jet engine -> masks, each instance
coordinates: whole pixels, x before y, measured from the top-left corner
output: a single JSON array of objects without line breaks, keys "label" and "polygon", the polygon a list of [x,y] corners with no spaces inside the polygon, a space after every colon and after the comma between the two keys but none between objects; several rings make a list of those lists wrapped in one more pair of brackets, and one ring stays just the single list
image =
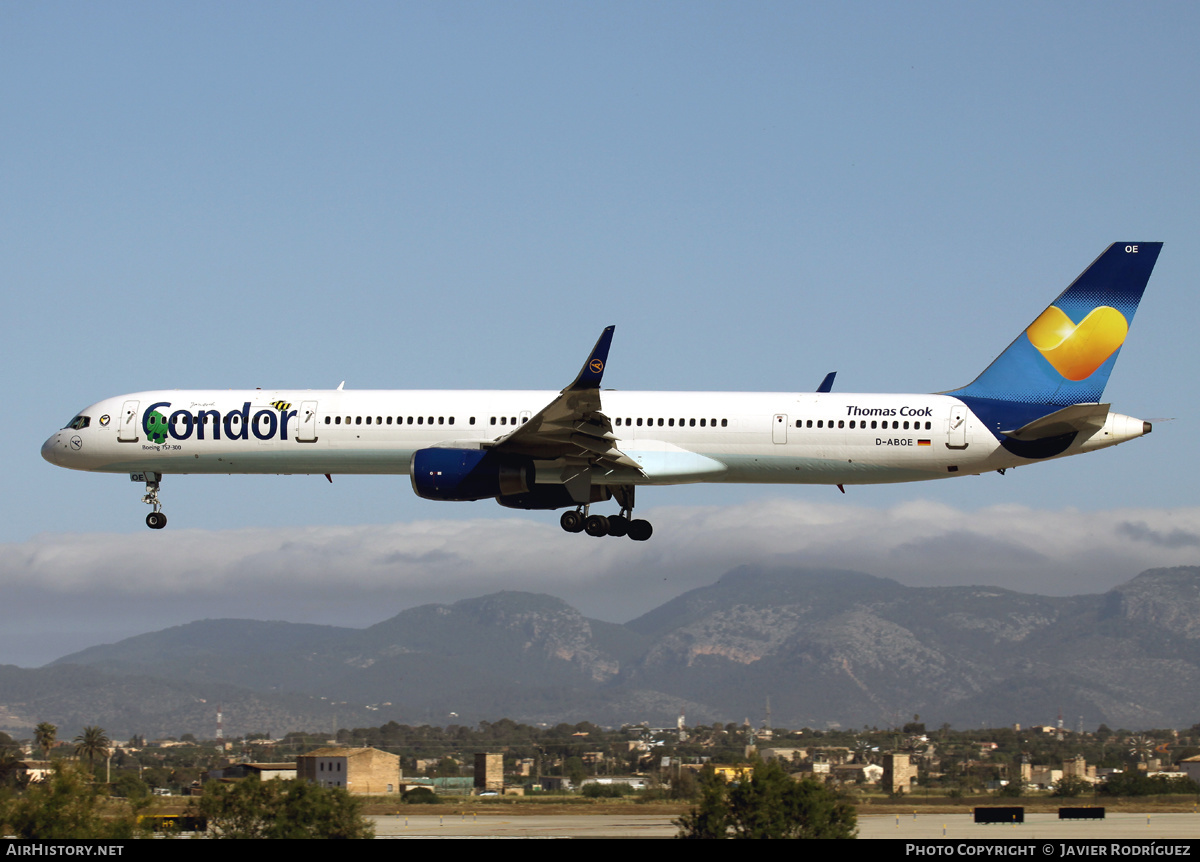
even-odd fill
[{"label": "jet engine", "polygon": [[527,459],[499,456],[487,450],[442,448],[428,448],[415,451],[410,462],[410,473],[413,489],[417,495],[427,499],[449,501],[468,501],[512,495],[526,495],[533,486],[533,463]]}]

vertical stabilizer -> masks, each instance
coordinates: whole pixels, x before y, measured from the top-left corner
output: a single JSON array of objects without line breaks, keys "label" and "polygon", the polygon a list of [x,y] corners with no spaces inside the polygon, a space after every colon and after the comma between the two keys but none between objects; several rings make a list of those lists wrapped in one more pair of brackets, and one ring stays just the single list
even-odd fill
[{"label": "vertical stabilizer", "polygon": [[945,394],[1056,407],[1100,400],[1163,243],[1139,243],[1113,243],[968,386]]}]

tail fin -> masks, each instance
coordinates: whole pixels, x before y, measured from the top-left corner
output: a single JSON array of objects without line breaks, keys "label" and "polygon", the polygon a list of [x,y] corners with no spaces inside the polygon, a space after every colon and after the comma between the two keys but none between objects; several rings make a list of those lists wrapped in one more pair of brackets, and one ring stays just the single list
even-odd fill
[{"label": "tail fin", "polygon": [[968,386],[947,393],[972,403],[978,399],[1006,403],[1007,411],[1031,416],[1048,414],[1066,405],[1099,402],[1162,246],[1161,242],[1144,243],[1113,243]]}]

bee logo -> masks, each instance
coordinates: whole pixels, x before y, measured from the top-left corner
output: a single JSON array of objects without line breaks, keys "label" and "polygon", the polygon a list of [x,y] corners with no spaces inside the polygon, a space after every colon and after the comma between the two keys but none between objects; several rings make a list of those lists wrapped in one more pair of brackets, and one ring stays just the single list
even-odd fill
[{"label": "bee logo", "polygon": [[278,401],[271,402],[270,406],[274,407],[280,411],[287,411],[291,406],[292,403],[280,400]]}]

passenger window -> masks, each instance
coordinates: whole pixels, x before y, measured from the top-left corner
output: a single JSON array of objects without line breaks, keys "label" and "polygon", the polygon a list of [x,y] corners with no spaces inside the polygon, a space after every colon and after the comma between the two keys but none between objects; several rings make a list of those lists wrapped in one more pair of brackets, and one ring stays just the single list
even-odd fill
[{"label": "passenger window", "polygon": [[823,420],[817,420],[817,428],[819,429],[823,428]]},{"label": "passenger window", "polygon": [[843,429],[845,427],[844,420],[839,420],[838,423],[838,427],[839,429]]}]

